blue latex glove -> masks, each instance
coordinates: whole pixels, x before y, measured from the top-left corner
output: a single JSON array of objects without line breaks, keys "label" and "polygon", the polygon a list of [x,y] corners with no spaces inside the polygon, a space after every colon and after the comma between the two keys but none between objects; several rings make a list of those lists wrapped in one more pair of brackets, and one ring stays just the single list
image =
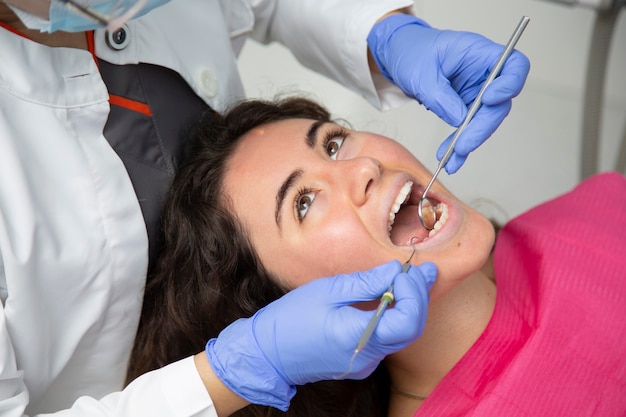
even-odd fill
[{"label": "blue latex glove", "polygon": [[[503,46],[475,33],[440,30],[431,27],[425,22],[411,15],[399,14],[389,16],[374,25],[367,40],[370,51],[383,75],[398,86],[407,95],[414,98],[449,124],[458,127],[462,122],[469,106],[474,99],[503,50]],[[513,51],[499,75],[486,90],[482,99],[482,106],[464,131],[459,137],[452,155],[445,168],[451,174],[457,171],[465,161],[469,153],[482,144],[498,127],[511,110],[511,99],[519,94],[526,80],[530,67],[529,59],[518,51]],[[437,158],[441,159],[453,133],[439,147]]]},{"label": "blue latex glove", "polygon": [[[401,273],[401,262],[393,261],[368,271],[315,280],[292,291],[259,311],[251,318],[237,320],[221,332],[217,339],[210,340],[206,346],[207,357],[216,375],[234,392],[251,403],[271,406],[286,411],[296,391],[295,386],[322,380],[331,380],[339,377],[347,379],[361,379],[370,375],[384,357],[403,348],[418,338],[423,333],[429,299],[428,292],[436,277],[437,271],[434,264],[426,263],[418,267],[411,266],[407,273]],[[357,343],[372,316],[373,311],[362,311],[350,305],[357,302],[375,300],[394,282],[395,306],[384,313],[368,344],[355,358],[350,372],[346,374]]]}]

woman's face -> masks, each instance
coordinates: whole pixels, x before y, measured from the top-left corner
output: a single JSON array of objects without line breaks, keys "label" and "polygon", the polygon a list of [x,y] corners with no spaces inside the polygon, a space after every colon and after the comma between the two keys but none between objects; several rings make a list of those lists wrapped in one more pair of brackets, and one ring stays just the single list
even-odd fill
[{"label": "woman's face", "polygon": [[437,182],[428,196],[442,203],[438,230],[430,233],[421,225],[417,213],[417,203],[432,174],[403,146],[391,139],[371,133],[352,131],[331,123],[323,123],[307,119],[290,119],[261,126],[244,135],[228,162],[224,183],[225,193],[265,267],[291,289],[316,278],[368,269],[394,259],[404,262],[410,257],[414,245],[413,265],[432,260],[438,267],[439,274],[430,296],[445,291],[480,268],[488,257],[494,238],[493,228],[487,219],[459,201]]}]

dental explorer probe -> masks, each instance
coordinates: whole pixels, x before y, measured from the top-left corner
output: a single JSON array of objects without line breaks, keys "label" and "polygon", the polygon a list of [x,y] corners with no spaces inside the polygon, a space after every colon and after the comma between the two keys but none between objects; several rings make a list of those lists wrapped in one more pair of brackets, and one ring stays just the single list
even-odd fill
[{"label": "dental explorer probe", "polygon": [[[383,312],[387,309],[388,305],[394,300],[393,289],[393,282],[382,296],[374,315],[370,320],[364,332],[358,341],[350,361],[348,370],[339,376],[333,377],[336,379],[343,379],[344,376],[351,372],[354,360],[367,344],[379,322],[382,317]],[[406,273],[411,265],[410,262],[416,250],[413,241],[417,237],[412,237],[410,242],[413,246],[411,256],[402,264],[402,273]]]},{"label": "dental explorer probe", "polygon": [[[465,129],[482,104],[482,97],[486,89],[499,74],[504,64],[514,49],[516,44],[530,20],[528,16],[523,16],[493,69],[480,89],[478,94],[469,109],[464,120],[455,133],[437,167],[432,178],[425,189],[418,203],[418,216],[423,226],[428,230],[432,230],[437,220],[434,206],[431,201],[427,198],[427,194],[442,169],[447,163],[453,152],[455,144],[459,136]],[[432,224],[427,224],[424,218],[423,209],[423,205],[426,200],[432,214]]]}]

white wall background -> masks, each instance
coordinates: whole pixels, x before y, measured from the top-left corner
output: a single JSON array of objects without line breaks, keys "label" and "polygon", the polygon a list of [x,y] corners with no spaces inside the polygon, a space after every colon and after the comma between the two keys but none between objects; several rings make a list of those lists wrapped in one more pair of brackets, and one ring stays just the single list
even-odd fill
[{"label": "white wall background", "polygon": [[[538,0],[415,0],[418,15],[435,27],[478,32],[500,43],[506,43],[522,15],[532,18],[516,47],[531,59],[531,71],[522,94],[514,100],[512,112],[487,143],[471,155],[460,171],[452,176],[443,173],[438,177],[451,191],[486,214],[504,221],[543,201],[567,191],[579,181],[579,166],[584,87],[588,52],[595,12],[591,9]],[[304,91],[327,106],[335,116],[349,120],[357,129],[377,132],[399,140],[432,170],[436,167],[435,149],[454,130],[415,102],[384,113],[372,108],[365,100],[335,83],[302,67],[285,48],[276,44],[264,46],[249,40],[240,57],[240,68],[247,94],[251,97],[271,97],[283,91]],[[601,135],[600,171],[612,169],[626,123],[626,6],[619,15],[610,52]]]}]

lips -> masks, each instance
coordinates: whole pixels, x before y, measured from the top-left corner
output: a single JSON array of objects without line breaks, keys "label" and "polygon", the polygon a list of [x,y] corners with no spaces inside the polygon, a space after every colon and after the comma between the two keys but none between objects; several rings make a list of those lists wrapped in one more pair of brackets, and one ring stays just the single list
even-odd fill
[{"label": "lips", "polygon": [[425,229],[421,223],[418,216],[418,205],[421,194],[411,181],[407,181],[399,191],[389,213],[388,230],[391,241],[396,245],[403,246],[407,246],[425,241],[434,236],[445,224],[448,218],[448,208],[446,204],[433,198],[429,194],[429,198],[435,206],[435,212],[437,219],[432,231]]}]

